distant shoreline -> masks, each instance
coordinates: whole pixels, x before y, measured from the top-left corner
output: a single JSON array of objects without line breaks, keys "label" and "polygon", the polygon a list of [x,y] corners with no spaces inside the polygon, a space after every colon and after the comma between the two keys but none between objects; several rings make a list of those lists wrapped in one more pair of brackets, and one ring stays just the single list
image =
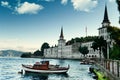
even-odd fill
[{"label": "distant shoreline", "polygon": [[20,57],[23,58],[34,58],[47,59],[55,59],[68,60],[82,60],[82,58],[54,58],[52,57],[53,58],[50,57],[45,58],[47,57],[36,56],[33,56],[31,57]]}]

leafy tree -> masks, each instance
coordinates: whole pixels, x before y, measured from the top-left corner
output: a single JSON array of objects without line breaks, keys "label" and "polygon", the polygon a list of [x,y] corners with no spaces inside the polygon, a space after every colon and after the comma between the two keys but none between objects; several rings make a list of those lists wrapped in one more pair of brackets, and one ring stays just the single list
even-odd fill
[{"label": "leafy tree", "polygon": [[41,53],[44,53],[44,49],[46,49],[50,48],[49,44],[45,42],[45,43],[42,44],[41,49]]},{"label": "leafy tree", "polygon": [[33,55],[36,56],[43,56],[43,53],[40,52],[42,51],[36,50]]},{"label": "leafy tree", "polygon": [[110,50],[110,58],[113,59],[118,59],[116,60],[120,59],[120,47],[118,45],[114,45],[113,47],[114,48]]},{"label": "leafy tree", "polygon": [[108,33],[110,33],[110,39],[113,40],[114,40],[113,48],[111,49],[110,50],[110,58],[113,59],[120,59],[119,55],[120,57],[120,29],[116,27],[109,26],[107,29]]},{"label": "leafy tree", "polygon": [[100,58],[101,61],[101,51],[102,51],[105,58],[107,57],[106,52],[107,54],[107,48],[106,50],[107,46],[106,40],[103,39],[103,37],[97,37],[94,41],[91,47],[92,49],[93,47],[94,51],[97,50],[99,50]]},{"label": "leafy tree", "polygon": [[85,54],[86,56],[89,52],[88,47],[85,46],[83,47],[80,46],[79,48],[79,52],[83,54],[85,58]]},{"label": "leafy tree", "polygon": [[120,29],[116,27],[109,26],[107,29],[107,30],[110,34],[110,38],[114,40],[116,43],[116,45],[120,46]]},{"label": "leafy tree", "polygon": [[70,45],[74,43],[75,42],[82,42],[80,43],[85,42],[93,41],[97,36],[88,36],[86,37],[82,37],[78,38],[80,37],[73,38],[66,43],[66,45]]},{"label": "leafy tree", "polygon": [[30,58],[32,54],[29,52],[25,52],[27,53],[24,53],[20,56],[23,58]]},{"label": "leafy tree", "polygon": [[[118,6],[118,10],[120,14],[120,0],[116,0]],[[119,24],[120,22],[120,17],[119,19]]]}]

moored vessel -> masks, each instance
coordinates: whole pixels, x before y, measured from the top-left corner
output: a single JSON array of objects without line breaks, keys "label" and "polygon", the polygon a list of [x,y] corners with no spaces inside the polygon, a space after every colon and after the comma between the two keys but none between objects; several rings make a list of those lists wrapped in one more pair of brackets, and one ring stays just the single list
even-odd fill
[{"label": "moored vessel", "polygon": [[33,65],[26,65],[22,64],[23,70],[26,72],[39,73],[66,73],[69,69],[70,68],[68,64],[68,67],[61,67],[58,65],[53,65],[49,64],[49,61],[40,61],[42,62],[37,62]]}]

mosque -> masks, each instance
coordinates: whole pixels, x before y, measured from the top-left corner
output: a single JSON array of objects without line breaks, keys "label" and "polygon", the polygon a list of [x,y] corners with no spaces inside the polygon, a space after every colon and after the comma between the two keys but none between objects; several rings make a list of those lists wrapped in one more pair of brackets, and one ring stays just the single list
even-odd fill
[{"label": "mosque", "polygon": [[[58,41],[58,45],[53,47],[47,48],[49,49],[44,49],[44,57],[47,58],[66,58],[70,59],[68,58],[72,59],[70,58],[74,59],[78,59],[83,58],[83,55],[78,51],[80,50],[78,50],[81,45],[83,47],[84,46],[88,47],[89,53],[87,55],[88,58],[98,58],[100,57],[98,49],[97,51],[95,51],[91,48],[93,41],[89,42],[81,43],[75,42],[71,45],[66,45],[66,40],[64,38],[63,32],[63,28],[61,28],[61,31],[60,36]],[[105,39],[103,40],[108,40],[109,36],[107,32],[107,27],[110,26],[110,22],[108,16],[107,7],[105,4],[104,18],[102,22],[102,27],[98,28],[99,35],[97,36],[101,36]]]}]

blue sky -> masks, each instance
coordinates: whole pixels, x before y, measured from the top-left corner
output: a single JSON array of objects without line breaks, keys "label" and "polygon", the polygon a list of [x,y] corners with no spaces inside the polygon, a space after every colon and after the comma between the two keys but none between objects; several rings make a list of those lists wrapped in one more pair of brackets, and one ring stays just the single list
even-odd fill
[{"label": "blue sky", "polygon": [[102,26],[101,25],[103,19],[105,3],[107,4],[108,10],[108,14],[111,25],[117,26],[119,27],[118,21],[119,13],[117,10],[117,5],[115,2],[115,0],[0,0],[0,50],[7,49],[11,49],[23,51],[30,51],[32,52],[40,48],[42,43],[47,42],[51,45],[50,46],[57,44],[59,42],[57,42],[59,38],[61,26],[62,27],[63,25],[64,37],[66,40],[67,41],[71,39],[72,38],[79,37],[83,37],[86,35],[85,32],[85,27],[87,27],[87,32],[89,36],[91,36],[98,35],[98,31],[97,29]]}]

